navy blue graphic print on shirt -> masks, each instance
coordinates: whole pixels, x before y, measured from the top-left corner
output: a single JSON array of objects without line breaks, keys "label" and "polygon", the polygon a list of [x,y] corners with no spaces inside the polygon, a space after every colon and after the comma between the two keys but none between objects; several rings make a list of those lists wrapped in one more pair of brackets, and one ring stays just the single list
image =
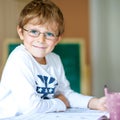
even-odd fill
[{"label": "navy blue graphic print on shirt", "polygon": [[51,95],[49,94],[53,95],[55,91],[55,87],[59,84],[57,83],[56,82],[55,78],[46,76],[38,75],[40,82],[42,83],[41,86],[36,82],[37,86],[36,89],[37,93],[41,94],[42,95],[41,98],[45,99],[49,99],[48,95]]}]

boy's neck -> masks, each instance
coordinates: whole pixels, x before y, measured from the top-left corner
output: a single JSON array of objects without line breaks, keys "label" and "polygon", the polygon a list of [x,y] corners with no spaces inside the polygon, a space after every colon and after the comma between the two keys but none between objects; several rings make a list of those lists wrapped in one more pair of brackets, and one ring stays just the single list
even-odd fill
[{"label": "boy's neck", "polygon": [[40,64],[46,65],[44,64],[46,64],[46,60],[44,56],[43,58],[35,58],[36,61]]}]

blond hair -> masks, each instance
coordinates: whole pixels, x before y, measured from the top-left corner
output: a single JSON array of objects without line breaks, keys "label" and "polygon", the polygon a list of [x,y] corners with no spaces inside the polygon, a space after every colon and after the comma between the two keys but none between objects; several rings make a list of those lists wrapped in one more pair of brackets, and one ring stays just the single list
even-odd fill
[{"label": "blond hair", "polygon": [[46,22],[51,24],[55,22],[57,24],[58,28],[58,35],[59,35],[63,34],[64,30],[64,18],[62,13],[58,6],[51,1],[49,0],[33,0],[25,6],[21,12],[19,17],[19,21],[18,23],[19,27],[23,28],[24,25],[28,23],[28,22],[34,18],[38,18],[38,19],[37,23],[34,24],[45,24]]}]

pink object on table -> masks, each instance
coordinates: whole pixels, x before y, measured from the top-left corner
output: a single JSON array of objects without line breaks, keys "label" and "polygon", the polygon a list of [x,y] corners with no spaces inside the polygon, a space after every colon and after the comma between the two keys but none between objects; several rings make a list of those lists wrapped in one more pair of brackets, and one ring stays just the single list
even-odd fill
[{"label": "pink object on table", "polygon": [[108,92],[108,90],[106,86],[104,90],[105,94],[105,95],[107,98],[106,103],[107,101],[107,108],[110,115],[110,120],[120,120],[120,92]]}]

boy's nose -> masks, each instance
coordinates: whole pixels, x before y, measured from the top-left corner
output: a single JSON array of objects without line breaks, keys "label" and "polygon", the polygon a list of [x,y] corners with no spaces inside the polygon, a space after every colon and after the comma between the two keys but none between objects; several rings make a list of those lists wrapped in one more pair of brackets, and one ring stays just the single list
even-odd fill
[{"label": "boy's nose", "polygon": [[45,42],[45,35],[44,34],[40,34],[38,38],[38,41],[41,43]]}]

